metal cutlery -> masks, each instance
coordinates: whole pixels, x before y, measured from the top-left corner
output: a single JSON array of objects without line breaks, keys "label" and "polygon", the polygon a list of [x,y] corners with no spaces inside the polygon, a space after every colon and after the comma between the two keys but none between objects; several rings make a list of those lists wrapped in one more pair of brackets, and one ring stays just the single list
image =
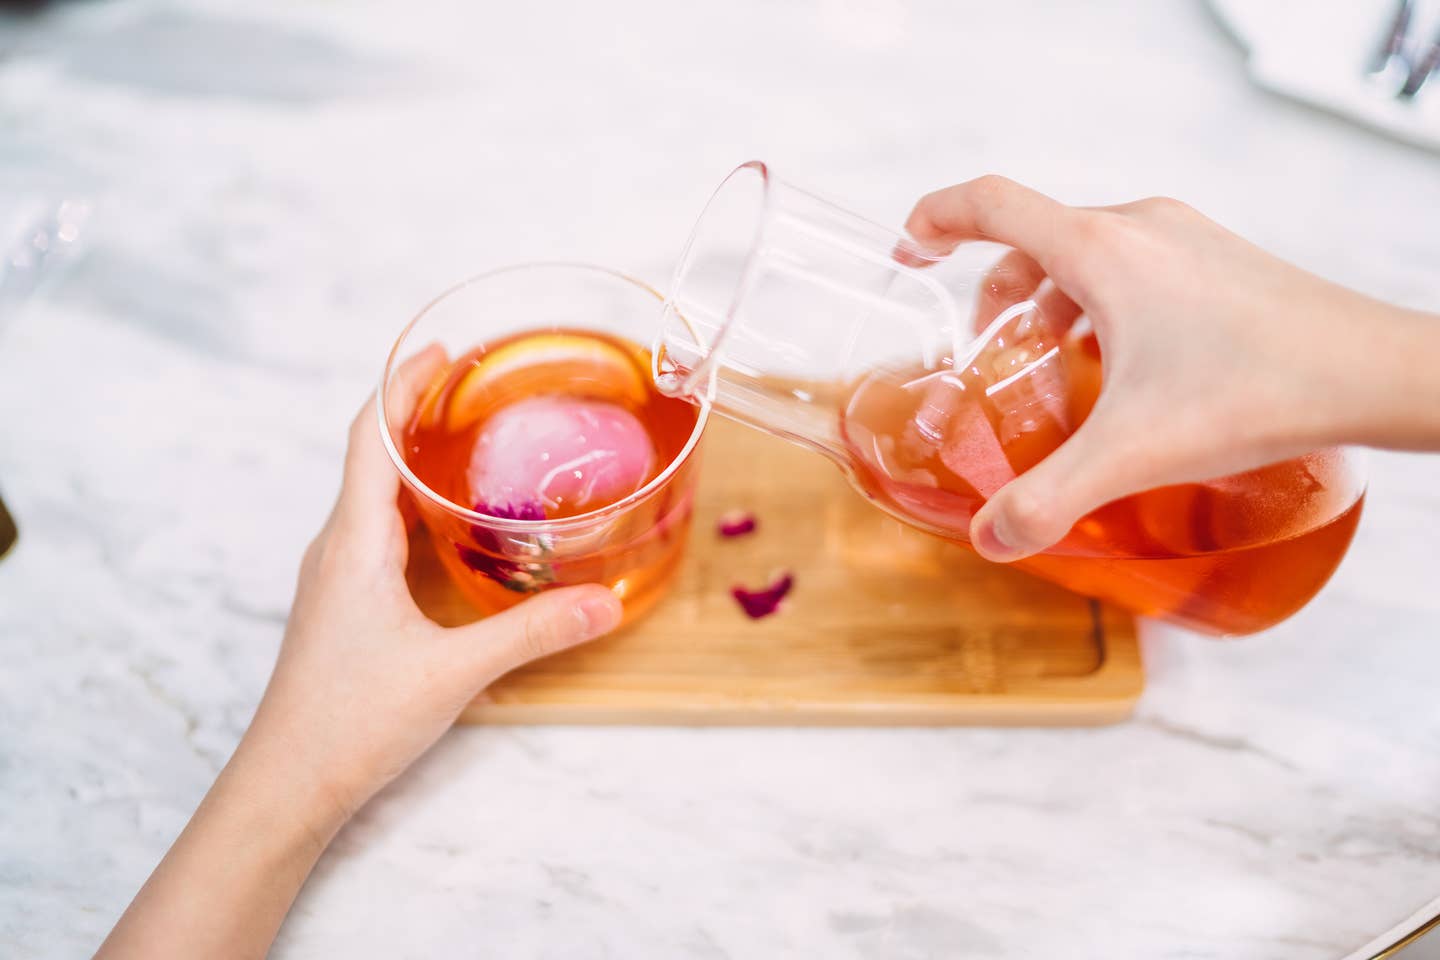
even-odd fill
[{"label": "metal cutlery", "polygon": [[1438,30],[1426,49],[1415,61],[1406,80],[1396,96],[1402,99],[1413,99],[1427,82],[1440,68],[1440,30]]},{"label": "metal cutlery", "polygon": [[1403,72],[1408,75],[1409,65],[1405,50],[1405,43],[1414,14],[1414,0],[1399,0],[1395,11],[1382,41],[1372,57],[1368,71],[1371,76],[1382,79]]},{"label": "metal cutlery", "polygon": [[1411,50],[1411,35],[1417,27],[1417,0],[1398,0],[1383,37],[1371,58],[1366,73],[1389,96],[1406,101],[1413,100],[1434,74],[1440,71],[1440,30],[1428,45],[1418,51]]}]

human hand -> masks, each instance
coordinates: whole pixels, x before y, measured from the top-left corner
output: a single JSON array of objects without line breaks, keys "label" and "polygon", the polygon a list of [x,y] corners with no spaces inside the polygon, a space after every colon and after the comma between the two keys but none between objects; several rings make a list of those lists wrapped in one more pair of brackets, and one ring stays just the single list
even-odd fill
[{"label": "human hand", "polygon": [[1177,201],[1158,198],[1107,208],[1071,208],[1001,177],[985,177],[922,197],[906,227],[922,246],[944,252],[967,240],[993,240],[1016,248],[991,274],[1007,304],[1032,297],[1059,332],[1085,315],[1093,326],[1104,360],[1100,398],[1083,424],[1054,453],[997,491],[971,522],[971,542],[990,560],[1014,560],[1045,549],[1064,537],[1076,520],[1105,503],[1145,489],[1239,472],[1339,442],[1421,447],[1437,442],[1434,417],[1420,424],[1414,412],[1418,397],[1437,395],[1434,379],[1420,368],[1420,340],[1440,330],[1432,318],[1386,305],[1305,272],[1268,254]]},{"label": "human hand", "polygon": [[[620,602],[605,586],[589,585],[543,592],[512,609],[469,625],[445,630],[429,620],[418,610],[406,586],[407,532],[397,504],[399,478],[382,445],[372,397],[352,423],[341,493],[333,512],[303,558],[295,601],[274,673],[241,750],[284,755],[291,776],[310,777],[312,792],[335,818],[347,816],[437,740],[478,692],[508,671],[530,661],[608,632],[620,622]],[[446,358],[436,346],[410,359],[397,375],[396,394],[412,409],[425,385]]]},{"label": "human hand", "polygon": [[[620,623],[620,601],[602,585],[577,586],[542,593],[499,615],[465,626],[446,630],[423,617],[406,586],[407,531],[398,506],[399,478],[383,449],[373,396],[352,423],[340,497],[327,522],[304,556],[294,603],[276,666],[251,726],[185,829],[96,954],[101,957],[263,957],[296,893],[326,845],[350,814],[440,738],[474,695],[499,676],[531,660],[605,633]],[[397,393],[412,409],[431,376],[446,359],[434,346],[411,359],[398,373]]]}]

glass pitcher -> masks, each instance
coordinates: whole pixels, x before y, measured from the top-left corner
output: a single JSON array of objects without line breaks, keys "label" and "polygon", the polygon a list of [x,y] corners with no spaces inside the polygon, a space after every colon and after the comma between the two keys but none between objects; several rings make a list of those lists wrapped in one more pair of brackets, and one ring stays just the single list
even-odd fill
[{"label": "glass pitcher", "polygon": [[[1000,486],[1037,463],[1075,431],[1099,396],[1102,366],[1098,343],[1084,318],[1061,332],[1047,322],[1034,289],[1017,280],[1001,246],[974,242],[944,257],[777,178],[760,162],[737,167],[712,196],[681,254],[653,354],[655,381],[662,392],[710,404],[718,413],[817,451],[834,462],[869,500],[906,524],[966,544],[972,515]],[[1057,546],[1015,565],[1086,595],[1214,634],[1247,634],[1277,623],[1310,601],[1333,573],[1351,541],[1363,503],[1364,479],[1354,452],[1331,448],[1241,474],[1154,489],[1106,504],[1080,520]]]}]

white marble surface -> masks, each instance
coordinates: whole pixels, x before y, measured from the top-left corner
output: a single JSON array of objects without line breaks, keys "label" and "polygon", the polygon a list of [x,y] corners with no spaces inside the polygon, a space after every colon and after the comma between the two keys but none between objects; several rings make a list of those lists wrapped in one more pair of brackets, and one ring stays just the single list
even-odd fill
[{"label": "white marble surface", "polygon": [[[43,20],[0,19],[0,198],[78,190],[97,203],[91,255],[0,339],[0,483],[23,528],[20,548],[0,569],[0,955],[78,957],[93,949],[190,813],[246,724],[278,644],[299,553],[334,495],[345,423],[376,376],[387,342],[415,307],[448,282],[492,264],[535,256],[590,258],[661,281],[706,191],[734,163],[754,155],[878,218],[895,223],[920,191],[994,169],[1081,203],[1178,194],[1295,261],[1368,291],[1415,305],[1440,306],[1440,161],[1248,87],[1238,52],[1196,1],[958,2],[509,3],[256,0],[242,5],[117,0],[61,7]],[[1378,454],[1366,517],[1351,555],[1323,597],[1278,630],[1229,644],[1148,628],[1149,687],[1134,723],[1087,731],[869,731],[542,729],[458,731],[342,833],[284,927],[275,956],[1339,958],[1440,893],[1440,458]]]}]

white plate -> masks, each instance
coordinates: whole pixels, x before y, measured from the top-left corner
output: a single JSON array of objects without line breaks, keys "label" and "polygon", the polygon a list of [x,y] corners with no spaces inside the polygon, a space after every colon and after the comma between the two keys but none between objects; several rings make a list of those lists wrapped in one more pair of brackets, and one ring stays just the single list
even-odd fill
[{"label": "white plate", "polygon": [[[1325,109],[1400,139],[1440,151],[1440,77],[1434,77],[1412,102],[1395,100],[1392,90],[1367,77],[1367,69],[1397,8],[1394,0],[1207,0],[1249,53],[1248,68],[1254,81],[1266,89]],[[1420,2],[1412,27],[1411,43],[1417,46],[1433,37],[1440,24],[1440,4]]]}]

